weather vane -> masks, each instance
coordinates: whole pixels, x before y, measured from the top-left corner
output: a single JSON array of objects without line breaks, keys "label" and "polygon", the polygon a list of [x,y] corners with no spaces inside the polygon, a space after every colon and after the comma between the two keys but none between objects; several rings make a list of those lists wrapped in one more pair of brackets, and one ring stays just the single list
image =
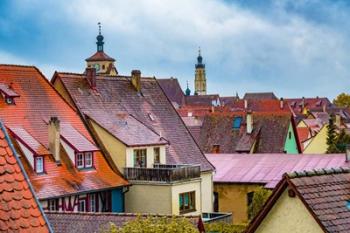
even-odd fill
[{"label": "weather vane", "polygon": [[98,21],[99,33],[101,36],[101,23],[99,22]]}]

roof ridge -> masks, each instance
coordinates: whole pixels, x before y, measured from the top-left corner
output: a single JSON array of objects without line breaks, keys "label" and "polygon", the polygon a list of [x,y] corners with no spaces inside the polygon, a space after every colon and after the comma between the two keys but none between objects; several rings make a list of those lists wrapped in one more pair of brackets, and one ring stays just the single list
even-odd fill
[{"label": "roof ridge", "polygon": [[[44,210],[45,214],[51,214],[70,215],[79,215],[102,216],[146,216],[150,216],[169,217],[177,217],[181,218],[184,216],[168,214],[150,213],[132,213],[112,212],[80,212],[82,211],[74,212],[70,212],[50,211],[45,211]],[[198,217],[201,215],[186,215],[186,217]]]},{"label": "roof ridge", "polygon": [[319,176],[335,174],[348,173],[350,173],[350,168],[337,167],[339,168],[319,169],[315,169],[306,171],[306,170],[300,172],[296,171],[295,171],[291,173],[287,173],[284,175],[291,179],[296,178],[308,177]]},{"label": "roof ridge", "polygon": [[36,69],[38,68],[34,65],[26,65],[12,64],[0,64],[0,66],[15,67],[30,68],[36,68]]}]

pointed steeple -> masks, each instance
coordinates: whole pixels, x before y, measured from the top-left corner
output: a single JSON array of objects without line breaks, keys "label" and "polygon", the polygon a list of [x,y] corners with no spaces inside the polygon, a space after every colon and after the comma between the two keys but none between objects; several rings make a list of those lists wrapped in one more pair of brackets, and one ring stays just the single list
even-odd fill
[{"label": "pointed steeple", "polygon": [[194,66],[197,68],[204,68],[205,66],[205,64],[203,64],[203,59],[201,55],[201,48],[199,47],[198,51],[197,64]]},{"label": "pointed steeple", "polygon": [[190,96],[191,92],[190,88],[189,90],[189,85],[187,80],[187,87],[185,91],[185,95],[188,96]]},{"label": "pointed steeple", "polygon": [[101,33],[101,24],[102,23],[98,22],[99,32],[98,36],[96,37],[97,41],[96,43],[97,45],[97,52],[103,52],[103,47],[104,43],[103,40],[104,38],[102,34]]}]

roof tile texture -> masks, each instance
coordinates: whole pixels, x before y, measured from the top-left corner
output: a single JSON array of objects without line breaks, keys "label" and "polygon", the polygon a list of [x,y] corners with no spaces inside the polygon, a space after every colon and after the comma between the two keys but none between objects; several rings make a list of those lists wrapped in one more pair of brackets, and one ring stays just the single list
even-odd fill
[{"label": "roof tile texture", "polygon": [[[209,163],[196,144],[188,130],[172,105],[166,97],[156,80],[152,78],[141,78],[141,94],[137,92],[135,88],[131,85],[130,77],[116,76],[118,77],[97,77],[97,93],[89,88],[87,81],[83,75],[58,73],[58,77],[62,80],[65,86],[75,103],[83,113],[98,121],[114,117],[112,120],[117,120],[114,116],[121,112],[126,112],[155,132],[165,138],[170,144],[167,148],[167,164],[200,164],[203,171],[213,170],[213,166]],[[154,121],[149,117],[149,113],[154,116]]]},{"label": "roof tile texture", "polygon": [[[32,137],[44,147],[48,150],[48,119],[53,116],[58,117],[62,125],[68,124],[74,127],[74,131],[84,137],[83,146],[88,142],[90,148],[95,149],[93,140],[84,125],[79,116],[59,95],[44,76],[34,67],[20,66],[0,65],[0,82],[8,85],[11,83],[12,88],[21,95],[17,99],[15,105],[8,105],[0,98],[0,117],[7,128],[23,128]],[[116,187],[125,185],[128,182],[113,172],[103,155],[99,150],[94,153],[94,159],[93,163],[95,168],[89,171],[78,171],[63,149],[61,148],[62,166],[58,166],[51,154],[44,157],[46,174],[37,175],[27,161],[24,156],[20,157],[39,199],[72,194],[77,192],[103,189]],[[16,143],[14,143],[17,150],[20,154],[21,151]],[[73,141],[72,143],[82,146]]]},{"label": "roof tile texture", "polygon": [[4,132],[0,130],[0,232],[35,232],[39,233],[44,232],[49,232],[48,227],[38,206],[34,196],[29,187],[16,158],[9,146],[5,138]]},{"label": "roof tile texture", "polygon": [[292,178],[290,180],[294,185],[302,197],[328,232],[337,232],[341,233],[350,232],[350,210],[346,206],[350,198],[350,173],[342,173],[336,174],[317,175]]}]

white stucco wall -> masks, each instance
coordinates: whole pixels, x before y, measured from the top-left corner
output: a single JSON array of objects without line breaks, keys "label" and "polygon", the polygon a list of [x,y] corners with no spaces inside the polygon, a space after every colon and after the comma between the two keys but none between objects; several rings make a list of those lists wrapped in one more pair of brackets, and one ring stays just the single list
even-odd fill
[{"label": "white stucco wall", "polygon": [[201,175],[201,184],[202,206],[202,212],[213,212],[213,200],[214,202],[213,195],[213,172],[202,172]]},{"label": "white stucco wall", "polygon": [[161,164],[165,164],[166,163],[165,146],[163,145],[164,146],[159,146],[151,147],[153,146],[145,147],[128,147],[126,150],[126,167],[134,167],[134,150],[137,149],[145,149],[147,150],[146,154],[147,162],[147,168],[153,168],[154,160],[154,148],[159,147],[160,149],[160,162]]}]

